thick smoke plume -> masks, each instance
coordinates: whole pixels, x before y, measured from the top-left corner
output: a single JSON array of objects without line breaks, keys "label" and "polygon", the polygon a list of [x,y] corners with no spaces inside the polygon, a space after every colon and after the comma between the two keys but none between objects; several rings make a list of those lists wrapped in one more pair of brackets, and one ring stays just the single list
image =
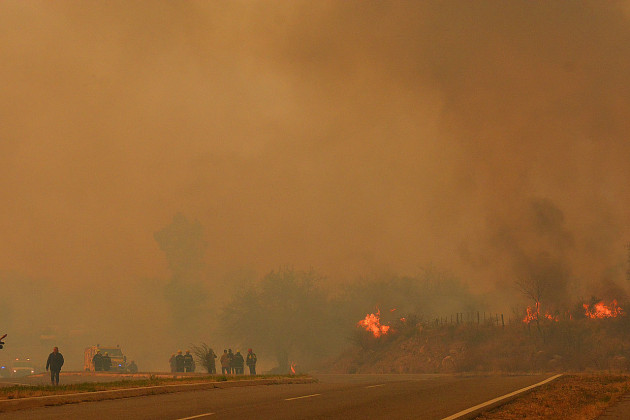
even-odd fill
[{"label": "thick smoke plume", "polygon": [[[331,287],[373,273],[415,274],[424,265],[444,267],[466,281],[473,290],[515,301],[514,283],[520,279],[544,278],[553,284],[552,303],[559,306],[579,296],[624,294],[628,229],[630,162],[630,31],[628,2],[569,1],[277,2],[133,2],[3,1],[0,7],[0,191],[4,200],[0,210],[0,268],[6,308],[1,309],[3,328],[33,330],[38,336],[57,325],[60,336],[76,330],[78,349],[95,341],[126,341],[131,350],[158,366],[163,357],[154,343],[186,346],[171,335],[174,316],[183,319],[193,307],[186,300],[200,287],[207,299],[198,304],[206,318],[200,343],[217,328],[213,304],[227,303],[240,286],[286,264],[323,273]],[[200,268],[196,275],[177,271],[177,258],[169,253],[167,228],[179,212],[204,227],[198,242],[208,244],[207,252],[192,259]],[[32,323],[17,308],[28,306]]]}]

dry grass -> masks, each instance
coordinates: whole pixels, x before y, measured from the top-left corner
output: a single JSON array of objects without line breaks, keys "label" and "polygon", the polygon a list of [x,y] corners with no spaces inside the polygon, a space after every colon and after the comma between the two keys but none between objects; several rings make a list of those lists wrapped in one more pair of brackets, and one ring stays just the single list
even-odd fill
[{"label": "dry grass", "polygon": [[296,378],[304,377],[307,375],[259,375],[254,378],[248,375],[242,376],[218,376],[201,376],[185,378],[159,378],[153,377],[145,379],[123,380],[97,383],[91,382],[54,386],[15,386],[0,388],[0,400],[43,396],[52,395],[58,395],[111,390],[164,385],[201,383],[223,381],[233,381],[257,379]]},{"label": "dry grass", "polygon": [[605,409],[619,400],[622,395],[630,392],[630,375],[594,374],[581,374],[579,375],[566,375],[548,384],[544,385],[530,393],[509,403],[481,415],[476,419],[491,420],[500,419],[504,420],[523,419],[579,420],[594,419],[601,415]]}]

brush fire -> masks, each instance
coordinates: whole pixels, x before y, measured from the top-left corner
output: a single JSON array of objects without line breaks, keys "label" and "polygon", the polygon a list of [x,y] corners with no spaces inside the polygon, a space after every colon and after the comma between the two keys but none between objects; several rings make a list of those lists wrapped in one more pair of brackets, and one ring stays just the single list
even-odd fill
[{"label": "brush fire", "polygon": [[[585,318],[596,319],[614,318],[624,314],[623,309],[618,304],[616,300],[613,300],[608,306],[602,301],[592,305],[587,304],[583,304]],[[522,321],[527,324],[540,319],[545,319],[557,322],[559,321],[559,316],[550,314],[549,312],[545,312],[545,314],[541,314],[540,309],[540,304],[538,301],[533,308],[528,306],[526,309],[526,314]],[[569,319],[573,319],[573,315],[569,314]]]},{"label": "brush fire", "polygon": [[535,309],[531,307],[527,307],[526,311],[526,315],[522,322],[528,324],[541,318],[546,319],[552,321],[558,322],[559,320],[558,316],[553,315],[546,311],[545,314],[541,315],[540,310],[540,303],[536,301]]},{"label": "brush fire", "polygon": [[[377,307],[377,312],[375,313],[367,314],[365,318],[357,323],[357,326],[362,328],[371,333],[376,339],[393,331],[390,325],[385,325],[381,323],[380,311]],[[398,318],[403,324],[408,320],[404,317]],[[390,313],[397,311],[397,307],[389,310]]]},{"label": "brush fire", "polygon": [[367,331],[371,332],[376,339],[383,335],[386,335],[390,329],[390,326],[386,325],[382,325],[380,319],[380,310],[377,310],[376,314],[372,313],[367,315],[364,319],[359,321],[357,325],[363,327]]},{"label": "brush fire", "polygon": [[616,300],[613,300],[611,304],[607,305],[602,301],[599,302],[591,306],[587,304],[583,304],[585,312],[585,316],[592,319],[597,319],[612,318],[617,317],[623,314],[623,309],[619,307]]}]

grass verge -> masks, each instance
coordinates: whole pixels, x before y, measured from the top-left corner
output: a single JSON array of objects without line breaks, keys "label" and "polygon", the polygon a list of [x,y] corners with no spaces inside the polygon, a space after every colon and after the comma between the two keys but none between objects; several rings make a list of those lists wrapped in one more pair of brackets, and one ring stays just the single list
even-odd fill
[{"label": "grass verge", "polygon": [[304,378],[308,375],[258,375],[253,378],[247,375],[241,376],[234,376],[210,375],[208,376],[203,376],[180,378],[174,378],[152,377],[144,379],[135,379],[121,380],[109,382],[88,382],[55,386],[25,386],[19,385],[8,387],[0,388],[0,400],[4,400],[52,395],[57,395],[94,392],[100,391],[135,388],[179,384],[190,384],[212,382],[239,381],[244,380],[292,378]]},{"label": "grass verge", "polygon": [[594,374],[576,374],[574,375],[565,375],[550,383],[542,386],[524,396],[481,415],[475,419],[480,420],[502,420],[523,419],[580,420],[595,419],[603,413],[605,409],[618,401],[622,396],[630,391],[630,375]]}]

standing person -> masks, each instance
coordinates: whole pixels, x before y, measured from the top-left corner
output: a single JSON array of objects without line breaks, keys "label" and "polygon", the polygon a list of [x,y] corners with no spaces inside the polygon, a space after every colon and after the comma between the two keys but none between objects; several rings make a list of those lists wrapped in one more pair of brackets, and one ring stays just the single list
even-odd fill
[{"label": "standing person", "polygon": [[185,355],[183,356],[184,358],[184,371],[187,372],[194,372],[195,368],[195,365],[193,357],[190,353],[190,350],[187,350]]},{"label": "standing person", "polygon": [[172,354],[169,360],[170,370],[171,373],[175,373],[176,371],[176,355],[174,354]]},{"label": "standing person", "polygon": [[105,353],[102,360],[103,368],[104,371],[110,371],[112,363],[111,360],[110,355],[109,357],[108,352],[105,352]]},{"label": "standing person", "polygon": [[234,358],[234,354],[232,351],[232,349],[228,349],[228,353],[229,367],[230,368],[229,370],[231,374],[234,374],[234,364],[233,362]]},{"label": "standing person", "polygon": [[220,361],[222,368],[222,375],[226,375],[230,373],[230,363],[228,354],[227,349],[224,349],[224,352],[220,359]]},{"label": "standing person", "polygon": [[178,350],[177,355],[175,358],[176,372],[184,372],[184,357],[181,350]]},{"label": "standing person", "polygon": [[256,375],[256,370],[255,370],[257,359],[257,357],[255,353],[253,353],[252,348],[248,349],[248,353],[246,359],[246,363],[249,368],[250,374],[251,375]]},{"label": "standing person", "polygon": [[103,369],[103,356],[99,350],[93,357],[92,361],[94,366],[94,370],[97,371],[102,371]]},{"label": "standing person", "polygon": [[240,375],[244,374],[244,359],[240,352],[240,350],[237,350],[237,351],[233,358],[233,362],[232,363],[234,368],[235,374]]},{"label": "standing person", "polygon": [[208,360],[208,373],[211,374],[216,374],[216,363],[215,358],[216,360],[217,356],[212,349],[209,349],[207,356]]},{"label": "standing person", "polygon": [[61,353],[59,353],[58,347],[54,347],[52,352],[47,359],[46,370],[50,368],[51,378],[51,385],[59,385],[59,375],[62,367],[64,363],[64,359]]}]

